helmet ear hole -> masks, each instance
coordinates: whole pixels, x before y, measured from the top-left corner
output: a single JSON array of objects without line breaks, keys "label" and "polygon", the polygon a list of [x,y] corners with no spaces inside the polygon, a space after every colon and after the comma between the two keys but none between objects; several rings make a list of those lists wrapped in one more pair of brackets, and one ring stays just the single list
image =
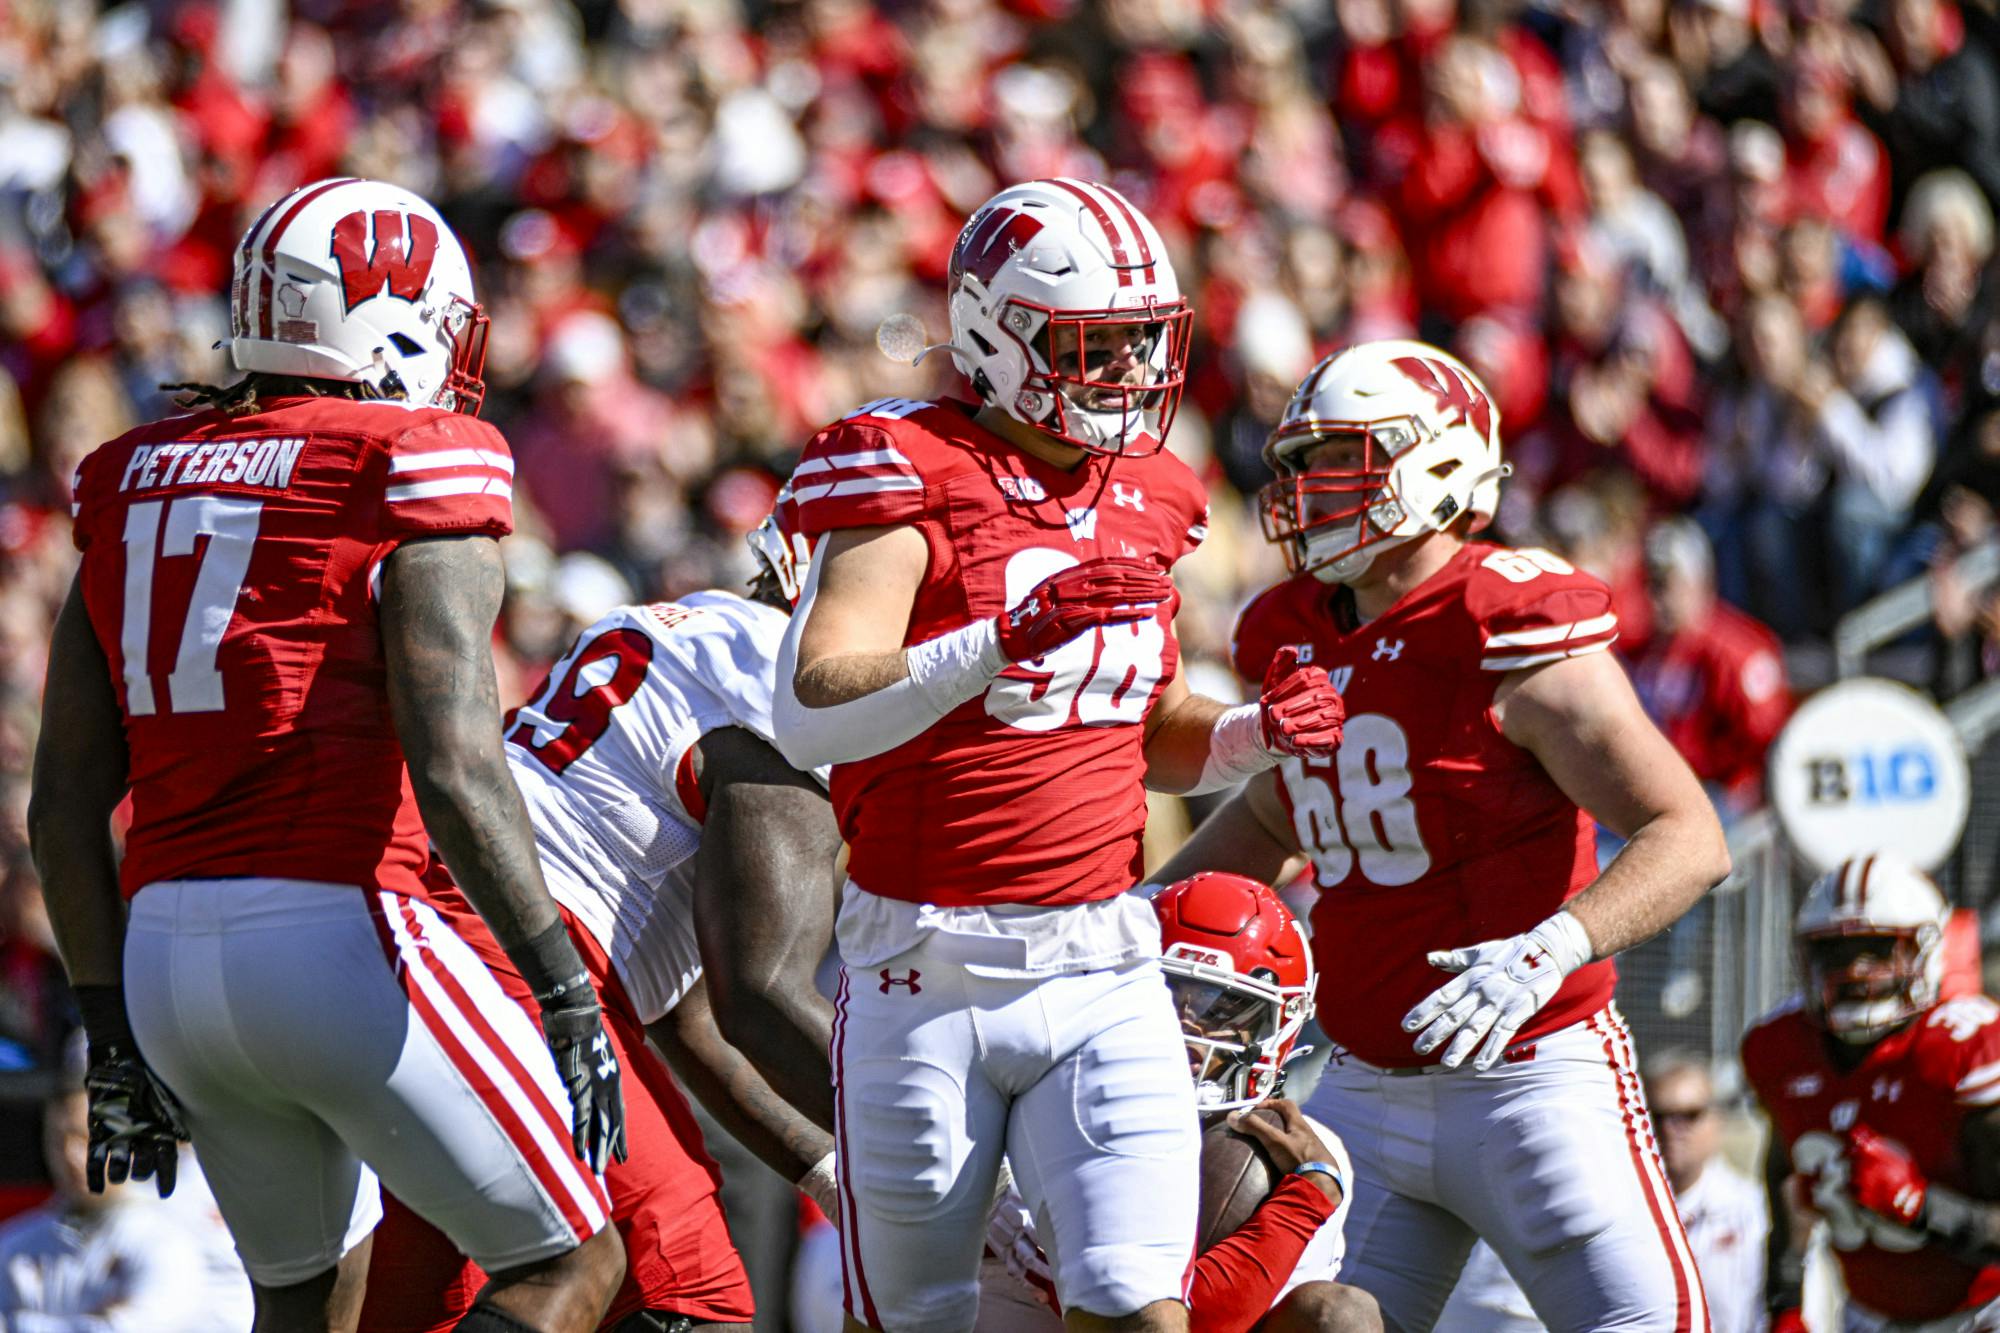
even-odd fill
[{"label": "helmet ear hole", "polygon": [[983,355],[991,357],[998,354],[998,349],[977,330],[968,330],[968,337],[978,348]]},{"label": "helmet ear hole", "polygon": [[1460,460],[1454,459],[1447,459],[1429,469],[1430,475],[1440,480],[1444,479],[1450,476],[1460,468],[1461,464]]},{"label": "helmet ear hole", "polygon": [[394,332],[389,335],[389,341],[399,354],[407,357],[421,355],[422,349],[420,345],[406,334],[399,332]]}]

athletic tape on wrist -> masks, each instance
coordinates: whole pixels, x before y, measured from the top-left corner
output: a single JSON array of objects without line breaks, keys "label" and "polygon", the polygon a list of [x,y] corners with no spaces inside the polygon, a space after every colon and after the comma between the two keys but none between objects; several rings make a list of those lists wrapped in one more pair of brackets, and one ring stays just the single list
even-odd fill
[{"label": "athletic tape on wrist", "polygon": [[1184,794],[1197,795],[1232,787],[1273,766],[1279,757],[1263,747],[1261,703],[1250,703],[1228,709],[1218,717],[1211,730],[1208,755],[1197,783]]}]

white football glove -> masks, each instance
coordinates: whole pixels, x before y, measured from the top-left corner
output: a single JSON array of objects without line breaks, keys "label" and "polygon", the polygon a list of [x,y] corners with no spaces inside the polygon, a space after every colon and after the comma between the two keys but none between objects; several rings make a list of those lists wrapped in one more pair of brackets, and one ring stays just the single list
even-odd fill
[{"label": "white football glove", "polygon": [[1479,1048],[1473,1067],[1483,1072],[1496,1065],[1523,1025],[1556,993],[1567,975],[1591,959],[1592,945],[1580,922],[1561,910],[1525,934],[1453,950],[1428,953],[1431,966],[1460,974],[1428,995],[1402,1019],[1405,1032],[1420,1032],[1413,1045],[1418,1054],[1428,1054],[1450,1039],[1451,1043],[1439,1060],[1446,1068],[1456,1068]]},{"label": "white football glove", "polygon": [[990,1218],[985,1247],[988,1254],[1003,1263],[1009,1274],[1029,1286],[1052,1311],[1060,1312],[1051,1267],[1034,1234],[1032,1216],[1019,1192],[1010,1183],[996,1203]]}]

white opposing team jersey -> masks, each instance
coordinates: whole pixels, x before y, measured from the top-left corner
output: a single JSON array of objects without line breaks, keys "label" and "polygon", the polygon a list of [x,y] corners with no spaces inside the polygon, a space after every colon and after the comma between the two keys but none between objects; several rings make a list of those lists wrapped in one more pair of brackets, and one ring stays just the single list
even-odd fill
[{"label": "white opposing team jersey", "polygon": [[783,612],[727,592],[705,590],[676,602],[620,607],[587,628],[509,725],[507,755],[532,820],[544,876],[552,896],[586,926],[606,951],[643,1022],[653,1022],[672,1008],[701,972],[693,922],[692,869],[706,811],[693,775],[692,748],[705,733],[732,724],[771,741],[771,696],[777,651],[789,620]]}]

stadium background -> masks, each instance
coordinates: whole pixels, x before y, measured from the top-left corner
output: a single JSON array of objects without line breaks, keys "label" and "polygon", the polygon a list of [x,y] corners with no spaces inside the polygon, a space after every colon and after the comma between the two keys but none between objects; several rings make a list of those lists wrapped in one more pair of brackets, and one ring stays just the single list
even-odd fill
[{"label": "stadium background", "polygon": [[[1991,743],[2000,620],[1993,551],[2000,494],[2000,285],[1991,262],[2000,174],[2000,23],[1987,5],[1933,0],[931,0],[871,5],[853,0],[205,0],[98,6],[76,0],[0,0],[0,1092],[0,1169],[10,1210],[40,1193],[34,1102],[73,1022],[26,849],[23,814],[49,627],[71,571],[66,486],[77,458],[134,422],[172,410],[163,382],[221,379],[230,247],[264,204],[299,183],[341,172],[383,177],[434,198],[473,251],[493,329],[486,416],[507,434],[521,464],[499,656],[504,694],[518,701],[576,628],[616,601],[740,584],[750,572],[743,541],[815,426],[868,398],[952,390],[942,357],[915,371],[882,358],[872,335],[885,315],[911,310],[943,337],[942,272],[959,221],[1002,182],[1061,174],[1111,179],[1159,224],[1198,315],[1192,384],[1171,443],[1210,485],[1214,535],[1184,566],[1181,637],[1200,688],[1228,695],[1228,628],[1246,597],[1282,573],[1252,510],[1264,435],[1314,357],[1356,338],[1417,334],[1460,352],[1494,389],[1514,466],[1498,536],[1555,548],[1614,584],[1632,662],[1667,652],[1646,580],[1648,532],[1678,514],[1700,524],[1723,596],[1777,634],[1792,694],[1862,666],[1908,680],[1947,702],[1975,754],[1974,818],[1941,880],[1959,903],[1986,908],[2000,857],[2000,743]],[[1644,1037],[1728,1055],[1741,1022],[1787,985],[1785,922],[1800,877],[1760,807],[1755,753],[1712,775],[1739,853],[1739,874],[1693,919],[1631,960],[1622,994]],[[1730,716],[1721,687],[1675,705]],[[1159,840],[1197,813],[1160,803]]]}]

